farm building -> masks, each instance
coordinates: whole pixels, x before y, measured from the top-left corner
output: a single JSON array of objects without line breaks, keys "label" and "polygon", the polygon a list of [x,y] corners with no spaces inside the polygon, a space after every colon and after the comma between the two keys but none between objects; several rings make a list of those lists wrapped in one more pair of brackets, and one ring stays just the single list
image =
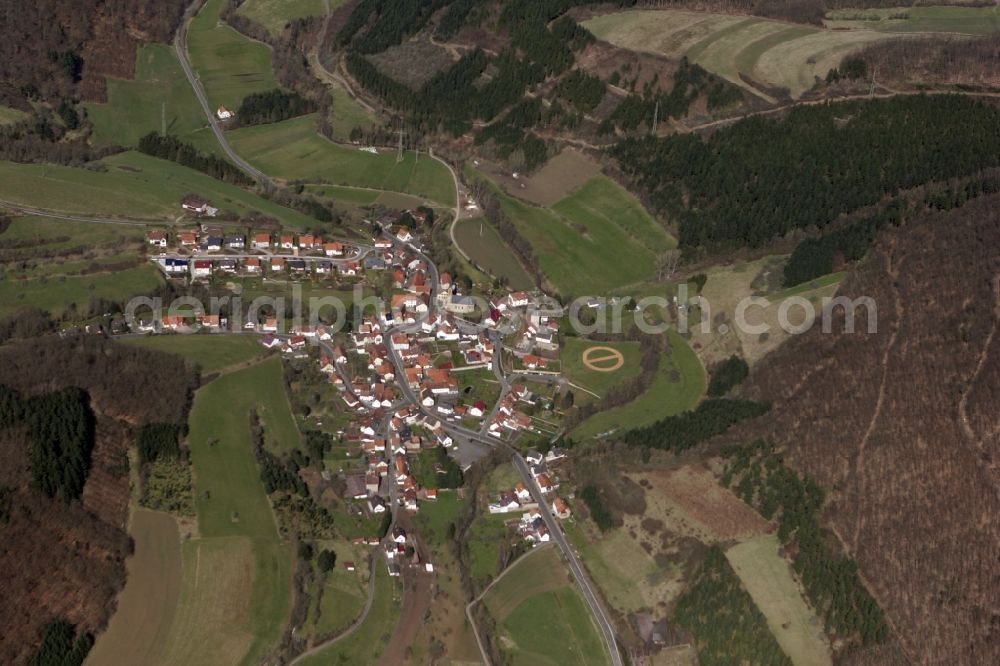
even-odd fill
[{"label": "farm building", "polygon": [[221,120],[227,120],[232,119],[235,115],[235,113],[229,110],[224,106],[219,106],[216,112],[217,117]]}]

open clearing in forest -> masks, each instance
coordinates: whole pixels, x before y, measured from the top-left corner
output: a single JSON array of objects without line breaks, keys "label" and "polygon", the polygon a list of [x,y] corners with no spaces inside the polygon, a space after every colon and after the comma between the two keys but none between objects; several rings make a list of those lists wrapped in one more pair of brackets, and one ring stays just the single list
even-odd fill
[{"label": "open clearing in forest", "polygon": [[397,162],[396,150],[380,149],[377,155],[351,147],[335,144],[320,136],[315,130],[315,117],[311,114],[282,122],[238,129],[228,134],[230,142],[240,155],[269,175],[288,180],[300,180],[310,183],[360,187],[407,193],[448,206],[454,206],[456,196],[453,179],[445,166],[425,154],[418,158],[413,152],[406,152],[403,161]]},{"label": "open clearing in forest", "polygon": [[831,664],[830,646],[823,630],[823,624],[808,604],[787,560],[779,554],[780,544],[775,535],[762,535],[730,548],[726,553],[727,558],[757,606],[767,619],[767,623],[782,649],[796,665],[822,666]]},{"label": "open clearing in forest", "polygon": [[[850,54],[873,42],[899,38],[908,33],[933,32],[966,34],[995,32],[1000,28],[993,8],[934,7],[899,10],[870,10],[886,16],[906,12],[907,20],[830,20],[826,28],[805,26],[764,18],[675,10],[632,10],[608,14],[585,21],[584,25],[599,38],[625,48],[679,58],[683,56],[745,88],[753,90],[739,75],[745,75],[770,89],[785,88],[793,98],[798,98]],[[861,15],[856,9],[831,14],[839,17]]]},{"label": "open clearing in forest", "polygon": [[660,493],[688,516],[714,535],[715,539],[724,541],[745,539],[769,531],[769,524],[760,515],[727,489],[722,487],[712,473],[705,469],[689,466],[674,470],[652,471],[645,474],[655,491]]},{"label": "open clearing in forest", "polygon": [[606,652],[588,609],[574,584],[570,580],[555,548],[547,547],[542,551],[532,553],[513,565],[513,569],[486,594],[483,603],[497,623],[501,648],[510,658],[514,666],[576,664],[606,664],[608,660]]},{"label": "open clearing in forest", "polygon": [[88,666],[111,666],[115,664],[150,664],[163,648],[178,602],[182,574],[180,538],[176,520],[169,514],[136,508],[132,515],[128,531],[135,543],[135,552],[127,561],[127,578],[125,587],[117,598],[117,608],[106,630],[98,635],[96,643],[87,660]]}]

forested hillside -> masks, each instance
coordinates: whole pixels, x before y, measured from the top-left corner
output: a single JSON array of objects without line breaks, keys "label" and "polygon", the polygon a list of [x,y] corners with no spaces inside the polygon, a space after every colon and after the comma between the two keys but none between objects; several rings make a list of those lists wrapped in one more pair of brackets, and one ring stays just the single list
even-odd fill
[{"label": "forested hillside", "polygon": [[[329,38],[323,49],[331,66],[341,57],[351,77],[389,111],[403,115],[412,137],[442,133],[452,137],[474,134],[478,149],[506,161],[516,152],[518,167],[530,170],[543,163],[550,153],[548,139],[553,135],[603,137],[640,131],[658,121],[683,117],[697,100],[704,97],[708,111],[737,106],[744,100],[738,88],[693,64],[645,55],[643,68],[634,53],[607,53],[615,47],[600,43],[568,14],[568,10],[594,3],[583,0],[437,0],[409,3],[362,0]],[[406,39],[409,45],[431,39],[452,41],[456,59],[414,87],[387,72],[372,55],[389,53]],[[620,0],[614,4],[623,8],[636,5],[635,0]]]},{"label": "forested hillside", "polygon": [[150,41],[169,42],[188,2],[180,0],[10,0],[0,14],[0,32],[4,37],[0,46],[0,101],[24,108],[28,99],[39,98],[54,101],[64,98],[81,98],[98,101],[105,99],[105,75],[132,78],[137,44]]},{"label": "forested hillside", "polygon": [[[928,213],[883,236],[873,251],[841,286],[840,293],[850,297],[870,296],[877,304],[877,333],[867,333],[867,314],[859,310],[853,334],[844,332],[842,311],[834,320],[830,335],[816,328],[789,341],[754,367],[742,390],[745,396],[772,401],[771,413],[735,427],[726,439],[741,443],[761,438],[772,441],[788,466],[816,481],[828,494],[821,522],[832,529],[858,564],[861,579],[883,609],[910,663],[986,664],[999,662],[996,555],[1000,548],[997,451],[998,420],[995,400],[1000,393],[1000,355],[996,343],[999,263],[995,249],[1000,241],[1000,198],[992,194],[949,212]],[[894,663],[885,653],[869,663]]]},{"label": "forested hillside", "polygon": [[680,243],[688,248],[703,247],[714,250],[745,246],[760,247],[796,229],[823,228],[842,215],[879,202],[884,197],[921,184],[966,175],[1000,164],[1000,111],[995,106],[962,96],[901,96],[886,100],[836,103],[795,108],[783,119],[753,116],[703,138],[693,134],[625,140],[611,151],[622,167],[660,212],[679,223]]},{"label": "forested hillside", "polygon": [[[132,426],[155,421],[184,422],[193,377],[178,358],[93,338],[63,339],[54,336],[7,344],[0,351],[0,542],[0,586],[5,600],[0,606],[0,663],[25,664],[46,638],[41,659],[65,654],[67,659],[89,649],[90,636],[101,630],[114,610],[115,597],[125,580],[125,559],[132,549],[126,528],[130,487],[127,450],[132,441]],[[80,663],[56,659],[39,663]]]}]

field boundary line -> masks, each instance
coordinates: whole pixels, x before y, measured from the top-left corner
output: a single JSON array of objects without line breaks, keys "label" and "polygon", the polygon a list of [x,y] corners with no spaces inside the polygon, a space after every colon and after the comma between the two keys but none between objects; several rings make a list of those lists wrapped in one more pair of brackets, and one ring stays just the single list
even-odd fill
[{"label": "field boundary line", "polygon": [[471,625],[484,662],[486,666],[492,666],[492,664],[482,642],[477,625],[472,615],[472,609],[474,605],[481,602],[487,593],[515,567],[519,563],[534,553],[544,550],[549,546],[554,545],[551,541],[535,547],[518,557],[512,562],[495,578],[488,585],[479,595],[466,605],[466,615]]}]

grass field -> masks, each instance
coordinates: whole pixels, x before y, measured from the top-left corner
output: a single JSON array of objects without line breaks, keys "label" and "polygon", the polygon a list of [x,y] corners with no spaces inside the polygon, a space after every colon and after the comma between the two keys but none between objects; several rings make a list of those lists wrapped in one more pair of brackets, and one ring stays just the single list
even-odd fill
[{"label": "grass field", "polygon": [[693,408],[704,393],[706,385],[705,372],[699,358],[679,334],[672,330],[668,332],[671,349],[670,355],[662,357],[657,373],[649,389],[632,402],[617,408],[596,414],[583,422],[572,433],[574,438],[587,439],[608,431],[645,426],[665,417]]},{"label": "grass field", "polygon": [[374,664],[391,635],[399,615],[399,606],[401,602],[401,590],[388,574],[384,560],[377,558],[375,569],[375,594],[371,608],[364,622],[349,636],[317,654],[300,662],[304,666],[328,666],[332,664]]},{"label": "grass field", "polygon": [[383,149],[376,155],[353,148],[332,143],[315,132],[315,116],[307,115],[284,122],[238,129],[228,134],[233,146],[243,157],[268,174],[289,180],[297,179],[315,183],[361,187],[408,193],[452,207],[456,197],[453,180],[445,166],[425,155],[420,160],[411,152],[406,153],[403,162],[397,162],[395,150]]},{"label": "grass field", "polygon": [[841,271],[822,276],[817,278],[789,288],[780,290],[764,296],[770,300],[776,301],[793,296],[799,295],[817,289],[837,285],[843,280],[846,275],[846,271]]},{"label": "grass field", "polygon": [[101,273],[78,276],[64,276],[23,280],[7,278],[0,280],[0,316],[5,316],[25,307],[37,307],[56,315],[61,315],[74,307],[86,308],[94,297],[122,301],[134,296],[151,292],[164,282],[159,271],[150,264],[112,273]]},{"label": "grass field", "polygon": [[[188,439],[194,471],[199,537],[183,544],[183,579],[180,600],[162,661],[167,664],[257,663],[280,636],[289,608],[292,554],[290,546],[282,542],[250,448],[249,410],[256,407],[261,413],[268,439],[292,437],[288,427],[277,427],[282,420],[295,426],[283,393],[280,360],[276,358],[220,377],[197,391],[189,418],[190,432]],[[292,445],[293,441],[282,441],[281,449]]]},{"label": "grass field", "polygon": [[275,89],[279,87],[273,75],[271,64],[271,51],[269,47],[246,37],[220,21],[219,15],[226,0],[208,0],[196,17],[191,21],[188,32],[187,47],[191,64],[204,88],[212,109],[223,105],[235,111],[245,96],[252,93]]},{"label": "grass field", "polygon": [[330,91],[332,103],[330,109],[330,123],[333,137],[340,141],[348,141],[352,130],[356,127],[367,129],[378,123],[377,119],[348,94],[346,90],[338,84],[329,83],[328,87]]},{"label": "grass field", "polygon": [[134,152],[125,152],[102,160],[108,171],[102,171],[62,166],[0,162],[0,199],[19,204],[73,213],[126,217],[155,220],[173,220],[181,214],[180,199],[187,194],[196,193],[206,197],[215,207],[244,215],[254,210],[276,218],[289,226],[303,228],[317,225],[316,220],[266,200],[252,193],[177,164]]},{"label": "grass field", "polygon": [[0,105],[0,126],[13,123],[24,119],[28,115],[24,112],[7,106]]},{"label": "grass field", "polygon": [[[364,606],[367,599],[367,587],[362,584],[358,571],[348,571],[340,566],[345,559],[338,555],[338,567],[327,573],[324,590],[319,604],[319,615],[314,624],[308,627],[312,635],[323,636],[345,629],[357,618]],[[357,561],[356,565],[359,569],[367,568],[364,562]]]},{"label": "grass field", "polygon": [[[822,78],[848,54],[872,42],[896,38],[900,35],[877,28],[868,21],[860,21],[849,30],[836,30],[803,26],[767,19],[675,10],[617,12],[590,19],[583,24],[599,38],[625,48],[661,54],[674,58],[685,57],[770,101],[774,99],[740,80],[741,73],[770,88],[786,88],[795,99],[814,86],[817,77]],[[922,22],[923,30],[948,31],[960,24],[939,19]]]},{"label": "grass field", "polygon": [[125,343],[158,351],[179,355],[199,366],[204,376],[232,366],[250,361],[263,355],[264,349],[254,336],[188,335],[158,335],[127,339]]},{"label": "grass field", "polygon": [[[657,254],[676,245],[674,239],[642,209],[632,196],[605,177],[596,176],[570,195],[555,203],[551,209],[537,207],[507,195],[495,187],[502,209],[532,246],[543,273],[552,286],[564,297],[605,295],[612,290],[643,281],[654,274]],[[469,175],[474,176],[478,173],[470,170]]]},{"label": "grass field", "polygon": [[494,226],[481,217],[461,219],[456,223],[454,233],[457,244],[473,261],[491,274],[504,280],[510,288],[518,290],[530,289],[533,285],[531,278],[517,258],[503,241]]},{"label": "grass field", "polygon": [[[640,368],[640,351],[638,342],[609,343],[604,341],[599,343],[577,338],[567,338],[560,352],[560,368],[563,375],[571,382],[603,397],[611,387],[638,375]],[[583,361],[583,355],[589,349],[596,346],[610,347],[622,354],[624,363],[619,369],[609,372],[600,372],[587,367]]]},{"label": "grass field", "polygon": [[[325,13],[324,0],[248,0],[239,8],[238,13],[262,25],[273,34],[279,34],[287,23],[295,19],[311,16],[320,16]],[[343,0],[330,0],[331,11],[345,1]]]},{"label": "grass field", "polygon": [[201,108],[180,66],[172,47],[164,44],[148,44],[138,49],[134,79],[126,80],[107,77],[108,100],[104,103],[89,103],[84,106],[94,126],[93,140],[99,144],[116,144],[135,147],[142,136],[152,131],[162,131],[164,122],[167,133],[192,144],[204,152],[219,153],[218,145]]},{"label": "grass field", "polygon": [[657,564],[652,554],[643,549],[639,542],[629,536],[627,527],[615,528],[590,541],[580,526],[574,524],[566,527],[567,535],[585,563],[588,571],[609,604],[620,612],[633,612],[645,607],[652,607],[664,600],[662,584],[668,580],[670,574]]},{"label": "grass field", "polygon": [[916,7],[903,7],[861,10],[857,9],[846,9],[830,11],[827,15],[825,23],[827,27],[840,29],[849,28],[867,28],[892,32],[948,32],[972,35],[983,35],[1000,31],[1000,15],[996,4],[982,7],[940,6]]},{"label": "grass field", "polygon": [[135,553],[127,560],[127,583],[117,598],[117,608],[106,630],[100,633],[87,661],[90,666],[111,666],[115,664],[149,664],[162,649],[177,607],[182,573],[180,537],[175,519],[169,514],[139,509],[133,512],[129,530],[135,545]]},{"label": "grass field", "polygon": [[317,195],[333,199],[340,202],[362,206],[367,206],[375,203],[381,193],[377,190],[346,187],[340,186],[315,185],[307,187],[307,190]]},{"label": "grass field", "polygon": [[795,664],[822,665],[832,663],[829,644],[823,632],[823,624],[806,602],[799,584],[793,576],[791,565],[779,555],[780,543],[775,535],[762,535],[733,547],[726,552],[726,557],[741,580],[755,603],[767,619],[767,623],[782,649]]},{"label": "grass field", "polygon": [[500,628],[499,643],[514,665],[604,664],[608,662],[607,654],[587,608],[577,590],[569,580],[555,548],[549,547],[533,553],[521,560],[488,592],[483,601]]}]

